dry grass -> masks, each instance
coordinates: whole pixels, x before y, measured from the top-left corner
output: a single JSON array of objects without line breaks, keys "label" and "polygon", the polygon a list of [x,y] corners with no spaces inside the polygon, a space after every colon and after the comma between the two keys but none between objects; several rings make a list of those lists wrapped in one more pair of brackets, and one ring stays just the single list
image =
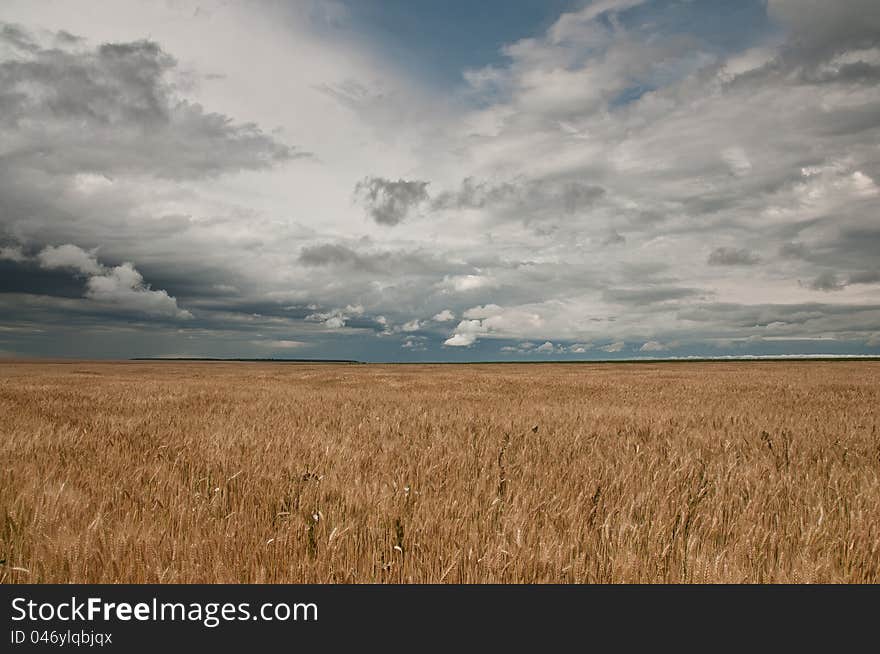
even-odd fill
[{"label": "dry grass", "polygon": [[880,364],[874,362],[708,363],[597,365],[350,366],[195,363],[6,363],[0,363],[0,520],[0,581],[22,582],[880,582]]}]

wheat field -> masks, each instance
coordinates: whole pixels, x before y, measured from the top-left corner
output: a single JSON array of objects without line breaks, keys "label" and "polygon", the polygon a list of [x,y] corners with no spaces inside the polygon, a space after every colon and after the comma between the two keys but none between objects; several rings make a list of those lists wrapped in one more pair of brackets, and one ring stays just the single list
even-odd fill
[{"label": "wheat field", "polygon": [[321,583],[498,582],[880,582],[880,362],[786,362],[445,365],[360,365],[174,362],[38,363],[0,362],[0,514],[0,582],[317,582]]}]

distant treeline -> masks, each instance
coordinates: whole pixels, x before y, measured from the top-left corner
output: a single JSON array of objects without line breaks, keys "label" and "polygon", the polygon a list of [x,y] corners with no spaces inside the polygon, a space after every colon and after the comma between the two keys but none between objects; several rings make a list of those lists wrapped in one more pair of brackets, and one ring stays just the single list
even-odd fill
[{"label": "distant treeline", "polygon": [[[710,357],[698,358],[631,358],[609,359],[527,360],[509,360],[505,361],[493,360],[457,361],[377,361],[371,363],[402,365],[483,365],[490,364],[513,365],[532,364],[536,365],[557,364],[649,364],[676,363],[721,363],[744,362],[786,362],[879,361],[880,357],[862,355],[848,356],[783,356]],[[137,361],[250,362],[275,363],[290,363],[364,364],[368,362],[344,359],[266,358],[176,357],[135,357],[129,360]]]},{"label": "distant treeline", "polygon": [[356,360],[338,359],[272,358],[227,358],[205,357],[135,357],[129,360],[138,361],[175,361],[212,362],[262,362],[285,363],[312,363],[357,364],[362,362]]}]

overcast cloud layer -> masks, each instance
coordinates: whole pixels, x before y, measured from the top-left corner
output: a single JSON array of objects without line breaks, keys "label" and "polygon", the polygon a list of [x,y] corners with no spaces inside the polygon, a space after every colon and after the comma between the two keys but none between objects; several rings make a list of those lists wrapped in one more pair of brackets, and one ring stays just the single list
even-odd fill
[{"label": "overcast cloud layer", "polygon": [[[450,76],[418,73],[440,63],[400,61],[402,50],[419,59],[418,43],[387,43],[362,26],[355,2],[50,2],[9,0],[0,21],[0,354],[105,357],[158,356],[317,357],[370,360],[559,359],[796,354],[880,354],[880,4],[873,0],[775,0],[737,3],[612,0],[578,3],[512,42],[497,42],[498,57]],[[515,3],[497,3],[497,11],[515,11]]]}]

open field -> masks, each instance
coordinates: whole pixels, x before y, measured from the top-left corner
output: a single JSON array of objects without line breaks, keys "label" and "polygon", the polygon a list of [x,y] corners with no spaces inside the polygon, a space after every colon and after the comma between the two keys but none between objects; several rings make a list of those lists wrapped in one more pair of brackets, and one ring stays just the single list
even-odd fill
[{"label": "open field", "polygon": [[880,582],[880,362],[791,362],[533,365],[322,365],[235,363],[0,363],[0,582]]}]

